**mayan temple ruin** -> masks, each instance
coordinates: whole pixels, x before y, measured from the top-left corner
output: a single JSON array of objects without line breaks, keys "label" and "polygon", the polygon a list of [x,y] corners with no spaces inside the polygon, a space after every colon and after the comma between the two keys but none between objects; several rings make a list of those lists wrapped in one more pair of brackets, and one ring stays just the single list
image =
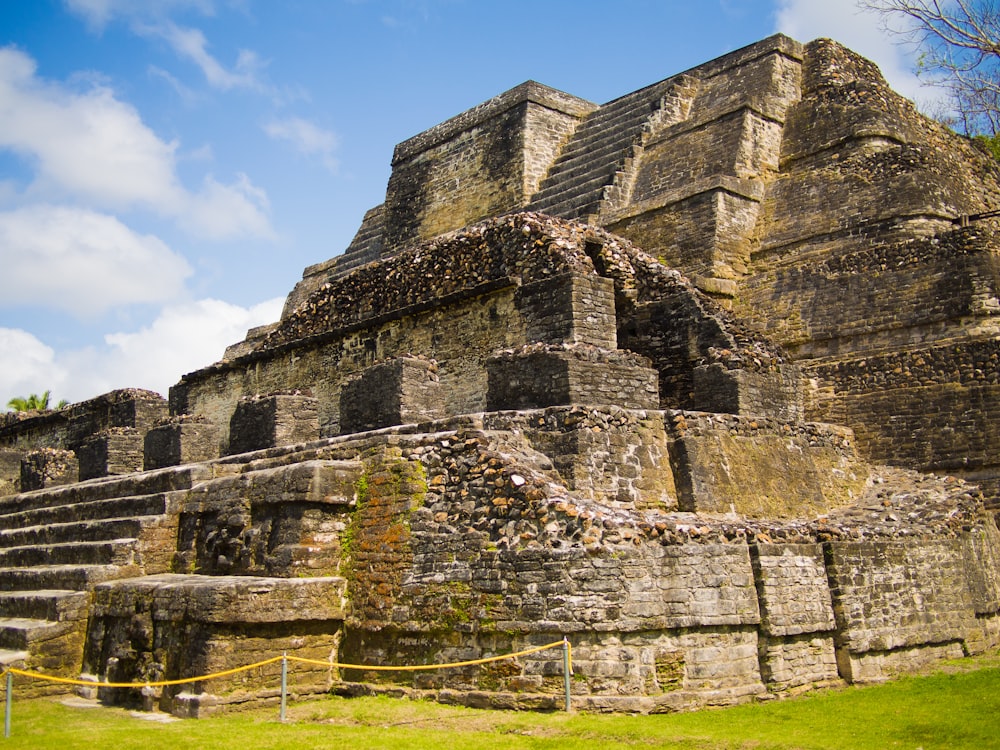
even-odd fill
[{"label": "mayan temple ruin", "polygon": [[[282,654],[368,665],[434,664],[492,656],[568,638],[573,648],[572,706],[584,710],[666,711],[752,700],[846,682],[868,682],[1000,646],[1000,229],[1000,164],[890,90],[874,65],[829,39],[804,44],[779,34],[601,105],[529,81],[397,145],[384,202],[368,211],[347,251],[305,270],[276,323],[252,330],[217,362],[182,377],[166,398],[145,390],[119,390],[56,411],[0,415],[0,662],[47,674],[132,683],[203,675]],[[437,671],[396,673],[314,666],[290,674],[296,694],[392,692],[472,705],[553,708],[562,702],[561,653],[543,652],[522,659]],[[195,716],[275,695],[274,670],[178,687],[100,692],[102,699]]]}]

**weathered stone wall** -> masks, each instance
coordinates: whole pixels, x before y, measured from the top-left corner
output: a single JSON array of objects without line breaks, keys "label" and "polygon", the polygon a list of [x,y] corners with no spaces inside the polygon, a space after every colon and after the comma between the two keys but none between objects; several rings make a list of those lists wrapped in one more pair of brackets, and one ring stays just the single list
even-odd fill
[{"label": "weathered stone wall", "polygon": [[[339,412],[343,385],[379,361],[416,353],[436,360],[445,412],[452,415],[485,410],[488,398],[487,362],[493,355],[543,341],[554,343],[582,342],[613,350],[617,337],[614,326],[617,307],[667,298],[673,308],[685,311],[684,324],[704,333],[695,351],[676,335],[671,321],[661,321],[670,349],[665,355],[653,350],[656,367],[677,379],[706,359],[723,362],[727,368],[775,372],[782,355],[701,295],[692,286],[622,240],[592,228],[528,214],[516,214],[474,226],[465,231],[424,244],[355,271],[348,279],[333,279],[290,314],[248,354],[185,376],[171,391],[171,413],[204,415],[219,427],[221,440],[228,441],[229,420],[241,396],[306,389],[316,398],[321,435],[342,433]],[[609,361],[627,360],[630,354],[610,352]],[[651,405],[644,396],[628,403],[643,408]],[[599,400],[616,404],[617,396]]]},{"label": "weathered stone wall", "polygon": [[411,357],[400,357],[370,366],[356,378],[346,383],[341,391],[340,406],[340,428],[343,433],[361,432],[399,424],[424,422],[444,417],[446,412],[435,361]]},{"label": "weathered stone wall", "polygon": [[[836,645],[844,678],[860,681],[881,679],[897,670],[986,644],[963,568],[997,535],[980,524],[973,543],[945,509],[964,507],[934,494],[949,483],[923,479],[922,489],[880,495],[878,524],[851,507],[809,523],[764,521],[761,527],[733,514],[731,524],[692,514],[633,515],[634,511],[577,502],[547,476],[550,464],[504,433],[468,430],[405,438],[368,452],[362,492],[349,529],[349,580],[357,574],[358,605],[347,617],[341,658],[376,663],[453,660],[486,656],[569,635],[573,641],[577,706],[654,710],[743,700],[766,690],[792,690],[838,680]],[[423,690],[528,691],[519,705],[539,705],[562,689],[558,655],[548,653],[500,670],[466,670],[397,677],[348,671],[345,680],[402,684]],[[510,427],[536,445],[535,436],[521,432],[519,418],[531,425],[534,416],[497,415],[481,426]],[[549,410],[541,418],[570,414],[572,410]],[[873,505],[873,496],[854,507]]]},{"label": "weathered stone wall", "polygon": [[526,412],[504,412],[485,414],[482,421],[485,429],[523,434],[530,445],[546,457],[573,495],[624,507],[677,510],[677,494],[668,452],[669,447],[667,427],[662,412],[601,407],[573,406]]},{"label": "weathered stone wall", "polygon": [[21,491],[20,475],[21,469],[21,463],[23,454],[20,450],[0,448],[0,496],[17,493]]},{"label": "weathered stone wall", "polygon": [[491,411],[538,408],[557,405],[578,403],[599,404],[618,404],[626,408],[655,408],[658,404],[657,376],[646,359],[632,353],[579,345],[548,346],[536,344],[500,353],[487,362],[488,386],[487,409]]},{"label": "weathered stone wall", "polygon": [[782,691],[831,682],[838,678],[833,636],[835,623],[822,546],[818,544],[789,544],[777,545],[758,543],[750,548],[761,613],[759,652],[762,677],[771,690]]},{"label": "weathered stone wall", "polygon": [[72,451],[53,448],[41,448],[24,453],[20,465],[20,491],[22,492],[75,483],[80,479],[79,461]]},{"label": "weathered stone wall", "polygon": [[178,533],[173,568],[177,572],[210,575],[258,575],[283,577],[337,574],[341,559],[341,534],[345,528],[347,507],[353,504],[358,467],[340,462],[307,461],[204,482],[190,491],[179,509]]},{"label": "weathered stone wall", "polygon": [[[234,647],[246,664],[271,659],[277,651],[308,659],[328,660],[339,644],[343,580],[328,578],[306,578],[283,580],[247,576],[207,578],[196,576],[162,575],[100,585],[95,590],[83,661],[83,671],[108,682],[158,681],[213,673],[233,669]],[[215,679],[201,686],[177,685],[154,689],[98,689],[99,698],[110,704],[163,710],[186,716],[204,715],[227,704],[237,704],[279,694],[281,664],[276,664]],[[298,693],[320,693],[330,689],[330,669],[297,663],[289,672],[289,689]]]},{"label": "weathered stone wall", "polygon": [[822,424],[784,423],[769,419],[685,412],[672,419],[676,438],[671,445],[680,508],[685,510],[718,513],[733,512],[753,518],[779,518],[808,517],[856,502],[862,496],[868,477],[868,468],[855,455],[853,436],[849,430]]},{"label": "weathered stone wall", "polygon": [[954,230],[954,218],[1000,207],[1000,170],[968,142],[918,114],[910,103],[890,91],[875,66],[826,39],[806,46],[801,101],[791,109],[784,132],[780,171],[768,185],[757,230],[760,243],[734,309],[786,348],[816,385],[806,409],[807,418],[846,424],[855,429],[860,448],[873,460],[985,479],[995,496],[999,464],[991,448],[997,431],[990,363],[997,331],[996,229],[989,221]]},{"label": "weathered stone wall", "polygon": [[798,99],[802,51],[800,45],[785,37],[777,36],[685,74],[699,78],[701,83],[687,119],[649,138],[639,158],[630,205],[602,215],[601,223],[611,231],[626,237],[695,280],[705,291],[729,296],[735,292],[734,280],[746,273],[765,180],[776,170],[787,109]]},{"label": "weathered stone wall", "polygon": [[128,474],[143,470],[144,460],[144,436],[138,429],[125,427],[109,429],[84,440],[76,451],[79,462],[79,480],[83,480],[111,475]]},{"label": "weathered stone wall", "polygon": [[385,201],[386,222],[383,243],[386,249],[395,249],[525,206],[562,143],[575,129],[581,117],[596,106],[530,81],[397,146]]},{"label": "weathered stone wall", "polygon": [[206,461],[219,456],[219,444],[218,429],[205,418],[191,417],[173,417],[167,422],[152,428],[145,436],[143,446],[143,469],[147,471],[176,465]]},{"label": "weathered stone wall", "polygon": [[958,539],[881,542],[840,542],[828,544],[825,549],[838,630],[836,638],[841,674],[854,681],[878,680],[909,669],[927,658],[917,646],[941,647],[954,656],[962,655],[961,641],[976,628],[970,592],[965,576],[961,544]]},{"label": "weathered stone wall", "polygon": [[74,450],[87,438],[109,428],[130,427],[145,431],[167,415],[167,404],[159,394],[138,389],[125,389],[112,392],[50,412],[29,412],[26,416],[14,414],[0,414],[0,445],[24,450],[48,447]]},{"label": "weathered stone wall", "polygon": [[319,438],[319,427],[316,398],[295,392],[261,395],[252,395],[241,398],[230,420],[228,454],[239,454],[271,447],[315,440]]}]

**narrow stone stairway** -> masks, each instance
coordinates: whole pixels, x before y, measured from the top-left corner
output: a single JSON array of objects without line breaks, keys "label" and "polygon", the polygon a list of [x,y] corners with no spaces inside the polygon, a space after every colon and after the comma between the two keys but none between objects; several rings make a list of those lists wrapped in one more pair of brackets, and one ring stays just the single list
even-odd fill
[{"label": "narrow stone stairway", "polygon": [[620,174],[626,171],[641,148],[643,135],[649,132],[655,123],[662,126],[683,120],[687,115],[695,87],[689,76],[680,76],[653,85],[603,105],[588,116],[558,157],[527,209],[567,219],[584,219],[597,213],[607,190],[612,188]]}]

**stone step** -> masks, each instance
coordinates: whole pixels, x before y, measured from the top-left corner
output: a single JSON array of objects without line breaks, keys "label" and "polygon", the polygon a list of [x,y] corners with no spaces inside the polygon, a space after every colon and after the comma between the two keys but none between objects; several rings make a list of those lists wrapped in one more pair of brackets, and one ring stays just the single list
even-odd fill
[{"label": "stone step", "polygon": [[158,515],[168,512],[170,493],[158,493],[149,495],[130,496],[34,508],[0,517],[0,528],[14,528],[79,521]]},{"label": "stone step", "polygon": [[131,565],[134,561],[134,546],[137,540],[133,538],[120,538],[110,540],[73,542],[13,547],[0,550],[0,568],[25,568],[37,566],[79,565]]},{"label": "stone step", "polygon": [[601,199],[601,193],[597,193],[584,197],[572,196],[558,202],[543,206],[531,208],[535,211],[566,219],[572,219],[582,217],[596,212]]},{"label": "stone step", "polygon": [[609,163],[620,161],[623,155],[627,155],[640,140],[641,129],[637,129],[632,133],[623,133],[594,144],[582,146],[579,153],[568,155],[555,164],[547,175],[545,182],[553,181],[581,175],[592,169],[605,166]]},{"label": "stone step", "polygon": [[31,645],[36,642],[50,640],[58,637],[75,628],[75,624],[63,622],[55,622],[41,619],[29,618],[0,618],[0,649],[19,650],[31,650]]},{"label": "stone step", "polygon": [[554,190],[539,196],[532,203],[532,208],[536,210],[543,210],[547,206],[553,206],[566,202],[572,202],[577,198],[581,199],[594,193],[599,193],[602,188],[613,181],[616,169],[609,168],[603,172],[590,175],[585,179],[563,186],[558,190]]},{"label": "stone step", "polygon": [[22,650],[0,649],[0,667],[6,668],[7,667],[24,668],[26,659],[28,658],[28,652]]},{"label": "stone step", "polygon": [[6,515],[49,506],[88,502],[105,499],[147,495],[189,489],[198,482],[211,477],[211,468],[201,464],[192,464],[184,466],[112,477],[104,477],[68,485],[6,496],[0,498],[0,518]]},{"label": "stone step", "polygon": [[145,526],[149,526],[160,520],[160,516],[143,516],[38,525],[19,528],[0,529],[0,550],[18,547],[46,545],[80,542],[91,542],[127,538],[137,538]]},{"label": "stone step", "polygon": [[22,591],[61,590],[86,591],[99,583],[125,577],[139,575],[140,571],[136,566],[106,565],[40,565],[32,567],[12,567],[0,568],[0,591]]},{"label": "stone step", "polygon": [[30,591],[0,591],[0,618],[24,618],[53,621],[76,620],[85,617],[90,595],[84,591],[62,590],[43,590]]},{"label": "stone step", "polygon": [[591,163],[583,165],[568,172],[561,173],[547,179],[540,190],[533,196],[533,202],[538,202],[562,192],[568,192],[578,190],[580,185],[588,183],[596,177],[613,173],[624,165],[627,159],[633,156],[632,148],[627,148],[613,158],[603,162]]},{"label": "stone step", "polygon": [[662,95],[651,95],[645,91],[638,95],[622,97],[602,106],[589,115],[582,128],[605,128],[617,125],[622,122],[646,117],[651,114]]}]

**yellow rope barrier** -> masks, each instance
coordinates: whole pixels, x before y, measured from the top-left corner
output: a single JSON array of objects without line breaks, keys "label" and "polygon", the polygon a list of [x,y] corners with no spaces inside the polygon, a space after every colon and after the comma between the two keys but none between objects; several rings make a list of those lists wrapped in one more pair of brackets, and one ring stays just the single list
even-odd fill
[{"label": "yellow rope barrier", "polygon": [[280,662],[285,657],[277,656],[263,661],[239,667],[202,676],[170,680],[150,681],[139,683],[128,683],[100,682],[69,678],[64,678],[27,671],[11,667],[6,670],[15,675],[62,684],[92,687],[129,688],[160,687],[187,684],[226,676]]},{"label": "yellow rope barrier", "polygon": [[363,665],[315,660],[288,655],[287,660],[312,665],[334,667],[344,669],[355,669],[365,671],[414,671],[462,667],[482,664],[505,660],[535,653],[557,647],[563,647],[563,640],[541,646],[509,654],[466,661],[440,664],[394,666],[372,665]]},{"label": "yellow rope barrier", "polygon": [[443,669],[477,665],[521,657],[558,647],[570,649],[568,641],[559,641],[504,655],[451,663],[401,666],[364,665],[315,660],[297,656],[279,656],[244,666],[200,676],[180,679],[130,683],[112,682],[100,682],[52,676],[9,667],[0,673],[0,677],[10,674],[55,683],[95,688],[128,688],[161,687],[187,684],[219,678],[280,662],[284,660],[318,666],[343,669],[353,669],[365,671],[413,671]]}]

